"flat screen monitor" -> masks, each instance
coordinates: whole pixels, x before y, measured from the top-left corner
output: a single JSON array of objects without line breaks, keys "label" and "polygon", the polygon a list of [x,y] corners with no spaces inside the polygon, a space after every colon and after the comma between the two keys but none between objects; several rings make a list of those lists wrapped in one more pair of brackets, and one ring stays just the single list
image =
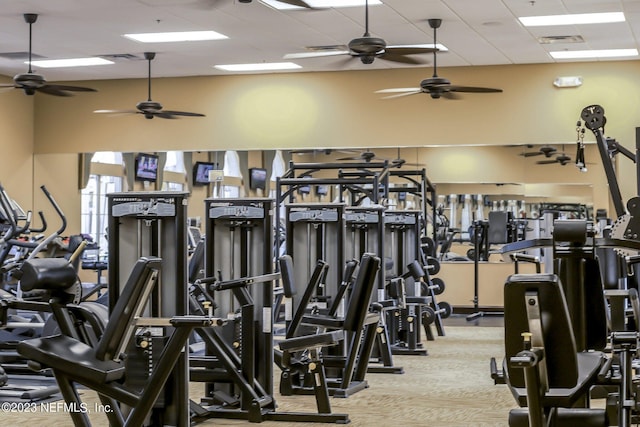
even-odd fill
[{"label": "flat screen monitor", "polygon": [[193,169],[193,183],[196,185],[204,185],[209,184],[209,172],[215,168],[215,164],[210,162],[195,162]]},{"label": "flat screen monitor", "polygon": [[263,168],[250,168],[249,171],[250,174],[249,179],[250,188],[253,190],[259,189],[266,190],[267,170]]},{"label": "flat screen monitor", "polygon": [[319,196],[323,196],[328,194],[328,186],[326,185],[317,185],[316,188],[316,194]]},{"label": "flat screen monitor", "polygon": [[135,161],[135,179],[139,181],[147,181],[154,182],[157,180],[158,162],[158,155],[141,153],[136,156]]}]

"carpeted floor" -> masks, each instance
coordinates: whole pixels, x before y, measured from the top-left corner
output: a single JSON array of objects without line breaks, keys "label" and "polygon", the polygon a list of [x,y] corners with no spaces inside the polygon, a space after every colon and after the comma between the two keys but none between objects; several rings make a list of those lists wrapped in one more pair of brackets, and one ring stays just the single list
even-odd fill
[{"label": "carpeted floor", "polygon": [[[446,328],[447,336],[425,343],[429,356],[394,356],[394,364],[405,367],[405,374],[368,374],[369,388],[346,399],[332,398],[331,402],[334,412],[349,413],[352,426],[426,426],[430,427],[481,426],[506,426],[508,410],[514,406],[514,400],[505,385],[493,385],[489,372],[489,360],[493,356],[500,360],[503,354],[502,333],[501,327],[451,326]],[[0,418],[5,426],[42,426],[55,427],[72,425],[69,415],[62,410],[57,412],[36,410],[32,412],[2,412]],[[275,397],[280,411],[315,411],[315,403],[312,396],[283,397],[276,392]],[[108,426],[105,416],[90,410],[97,400],[93,392],[83,392],[83,397],[88,403],[93,426]],[[211,419],[199,425],[208,426],[226,426],[249,425],[247,421],[219,419]],[[278,422],[263,422],[264,427],[273,426],[289,427],[304,425],[300,423]],[[199,385],[194,385],[191,391],[194,400],[198,400]],[[276,378],[280,371],[276,368]]]}]

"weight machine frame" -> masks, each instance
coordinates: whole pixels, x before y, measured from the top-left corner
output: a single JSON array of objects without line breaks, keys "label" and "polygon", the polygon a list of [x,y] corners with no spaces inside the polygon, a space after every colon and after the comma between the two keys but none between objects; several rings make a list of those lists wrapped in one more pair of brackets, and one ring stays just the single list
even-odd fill
[{"label": "weight machine frame", "polygon": [[[147,310],[150,317],[166,317],[187,315],[188,310],[187,261],[187,192],[127,192],[107,194],[109,218],[108,219],[109,248],[108,271],[109,305],[110,311],[115,307],[122,290],[120,285],[126,283],[129,273],[138,259],[145,256],[158,257],[162,259],[162,273],[149,299]],[[189,411],[188,386],[188,363],[185,350],[180,356],[166,384],[167,389],[172,391],[164,393],[162,405],[156,405],[150,416],[163,418],[165,425],[188,425],[190,416]],[[145,353],[137,350],[133,343],[129,357],[132,362],[152,360],[151,352]]]}]

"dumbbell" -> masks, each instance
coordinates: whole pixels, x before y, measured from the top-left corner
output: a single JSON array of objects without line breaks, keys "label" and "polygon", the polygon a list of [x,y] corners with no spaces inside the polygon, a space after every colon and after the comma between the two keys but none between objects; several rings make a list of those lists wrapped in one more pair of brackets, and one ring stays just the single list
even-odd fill
[{"label": "dumbbell", "polygon": [[436,319],[436,315],[439,314],[443,318],[448,318],[452,313],[452,308],[450,304],[446,302],[441,302],[437,304],[438,309],[434,309],[428,306],[423,308],[423,322],[426,324],[432,324]]}]

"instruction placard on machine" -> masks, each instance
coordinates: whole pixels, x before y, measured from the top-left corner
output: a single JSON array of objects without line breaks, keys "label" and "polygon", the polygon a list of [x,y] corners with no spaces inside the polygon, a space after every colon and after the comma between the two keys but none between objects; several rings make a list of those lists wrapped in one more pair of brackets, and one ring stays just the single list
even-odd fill
[{"label": "instruction placard on machine", "polygon": [[313,210],[294,210],[289,213],[289,220],[292,222],[337,222],[339,217],[339,213],[335,210],[321,209],[317,209]]},{"label": "instruction placard on machine", "polygon": [[265,214],[264,208],[262,207],[243,205],[226,205],[222,206],[212,206],[209,210],[209,218],[214,219],[231,218],[260,219],[264,218]]},{"label": "instruction placard on machine", "polygon": [[176,208],[174,203],[163,202],[153,199],[148,200],[141,200],[131,201],[115,204],[112,207],[112,211],[111,213],[113,217],[138,216],[161,217],[172,217],[176,215]]}]

